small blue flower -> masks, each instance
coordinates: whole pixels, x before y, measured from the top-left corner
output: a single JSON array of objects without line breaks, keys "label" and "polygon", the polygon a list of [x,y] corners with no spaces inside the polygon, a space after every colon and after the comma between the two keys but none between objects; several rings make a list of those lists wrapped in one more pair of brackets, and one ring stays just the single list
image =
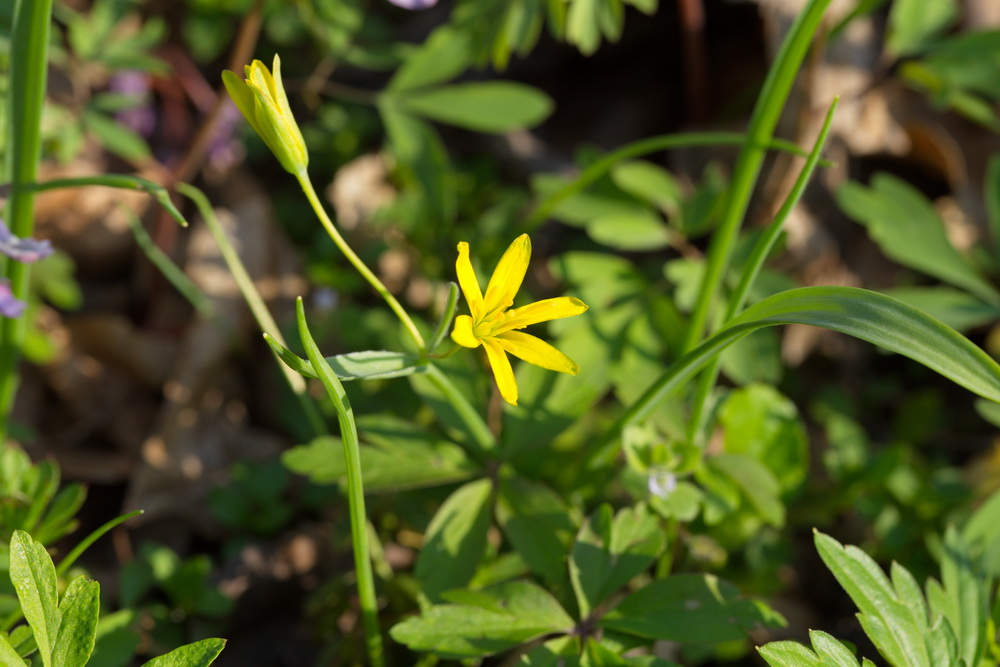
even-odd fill
[{"label": "small blue flower", "polygon": [[20,316],[23,312],[25,307],[25,303],[16,298],[13,294],[7,281],[3,279],[0,283],[0,315],[10,318],[15,318]]},{"label": "small blue flower", "polygon": [[421,10],[430,8],[437,4],[437,0],[389,0],[392,4],[406,9],[415,10]]},{"label": "small blue flower", "polygon": [[0,218],[0,253],[12,259],[25,263],[31,263],[44,258],[52,254],[53,250],[48,240],[20,239],[12,234],[4,221]]}]

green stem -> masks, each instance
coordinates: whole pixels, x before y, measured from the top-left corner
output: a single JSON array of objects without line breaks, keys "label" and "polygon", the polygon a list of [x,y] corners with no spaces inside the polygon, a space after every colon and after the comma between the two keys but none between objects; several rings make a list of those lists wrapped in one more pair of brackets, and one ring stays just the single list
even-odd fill
[{"label": "green stem", "polygon": [[432,353],[443,341],[447,335],[453,319],[457,305],[459,289],[457,285],[453,282],[449,282],[449,292],[447,300],[439,322],[431,338],[431,342],[427,349],[428,353]]},{"label": "green stem", "polygon": [[[724,326],[742,310],[752,286],[778,239],[785,223],[792,210],[799,201],[819,162],[821,153],[826,141],[839,98],[835,98],[829,108],[823,124],[807,160],[791,190],[774,218],[755,245],[740,277],[739,283],[730,297],[723,323]],[[696,389],[687,433],[689,441],[696,443],[704,431],[708,401],[718,377],[722,357],[715,357],[700,375]]]},{"label": "green stem", "polygon": [[117,526],[134,517],[143,514],[143,510],[137,510],[118,517],[107,522],[92,532],[61,560],[60,564],[56,568],[57,575],[61,576],[65,574],[81,555],[95,542],[105,534]]},{"label": "green stem", "polygon": [[740,152],[719,227],[712,236],[704,275],[680,352],[685,354],[697,345],[705,331],[709,312],[714,301],[731,258],[734,246],[765,156],[765,148],[772,141],[773,133],[798,71],[825,10],[831,0],[810,0],[791,28],[766,79],[751,118],[746,141]]},{"label": "green stem", "polygon": [[[31,186],[37,178],[41,150],[40,139],[40,123],[45,94],[49,37],[53,0],[16,0],[14,7],[11,56],[14,65],[11,69],[9,90],[11,129],[10,135],[12,182],[8,206],[10,231],[16,236],[25,238],[33,236],[34,226],[35,194]],[[4,318],[0,324],[0,443],[5,442],[9,416],[18,384],[17,364],[27,324],[23,318]],[[13,296],[22,300],[27,298],[30,271],[28,265],[10,260],[5,268]]]},{"label": "green stem", "polygon": [[133,211],[123,204],[120,208],[127,219],[137,244],[149,260],[186,300],[194,307],[198,314],[207,319],[212,319],[216,317],[215,309],[209,298],[203,293],[174,261],[160,248],[156,244]]},{"label": "green stem", "polygon": [[374,667],[381,667],[384,663],[382,639],[379,627],[372,562],[369,543],[358,435],[352,407],[342,384],[336,374],[323,357],[309,331],[305,316],[303,303],[301,297],[296,301],[296,310],[301,342],[312,365],[334,406],[338,417],[345,456],[349,511],[355,567],[362,618],[370,664]]},{"label": "green stem", "polygon": [[493,456],[498,444],[496,438],[479,413],[471,405],[464,394],[456,387],[442,370],[432,363],[428,367],[426,374],[429,380],[440,394],[451,405],[459,419],[463,422],[466,431],[472,438],[472,445],[481,458],[488,458]]},{"label": "green stem", "polygon": [[55,179],[39,183],[34,183],[32,187],[35,192],[66,188],[92,186],[99,186],[133,190],[145,192],[152,196],[174,219],[182,227],[188,227],[188,222],[172,202],[169,191],[160,184],[137,176],[117,174],[99,176]]},{"label": "green stem", "polygon": [[[192,200],[201,214],[209,231],[216,242],[230,272],[261,331],[269,335],[282,345],[287,347],[279,328],[236,251],[222,227],[207,197],[197,188],[188,184],[180,183],[176,187],[178,192]],[[325,425],[315,405],[309,397],[305,380],[283,363],[278,362],[280,368],[297,399],[314,434],[326,433]]]},{"label": "green stem", "polygon": [[312,208],[330,237],[352,265],[365,279],[383,299],[400,320],[419,349],[421,354],[426,353],[427,349],[425,341],[414,323],[408,314],[380,280],[363,262],[343,238],[326,212],[315,191],[307,172],[303,171],[296,176]]},{"label": "green stem", "polygon": [[[688,133],[662,135],[637,141],[612,152],[591,164],[572,181],[542,200],[529,216],[525,224],[526,231],[530,231],[546,220],[563,201],[579,193],[606,173],[619,162],[649,154],[658,151],[694,146],[730,145],[737,146],[745,145],[748,141],[747,135],[740,133],[714,132]],[[804,151],[792,142],[779,139],[772,139],[761,149],[772,149],[804,156]]]}]

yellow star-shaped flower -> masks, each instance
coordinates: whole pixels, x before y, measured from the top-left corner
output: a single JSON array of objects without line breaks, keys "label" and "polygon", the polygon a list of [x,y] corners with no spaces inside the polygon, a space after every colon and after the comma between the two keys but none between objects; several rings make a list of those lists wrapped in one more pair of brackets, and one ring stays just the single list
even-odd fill
[{"label": "yellow star-shaped flower", "polygon": [[502,398],[513,406],[517,404],[518,390],[507,353],[540,367],[573,375],[579,373],[578,364],[551,345],[534,336],[518,331],[532,324],[578,315],[586,311],[588,306],[575,297],[560,297],[542,300],[519,308],[511,308],[515,296],[520,288],[528,266],[531,252],[529,235],[525,234],[514,240],[499,262],[483,296],[469,257],[469,247],[467,242],[459,242],[456,270],[459,283],[472,315],[458,315],[450,336],[457,344],[470,348],[484,346]]}]

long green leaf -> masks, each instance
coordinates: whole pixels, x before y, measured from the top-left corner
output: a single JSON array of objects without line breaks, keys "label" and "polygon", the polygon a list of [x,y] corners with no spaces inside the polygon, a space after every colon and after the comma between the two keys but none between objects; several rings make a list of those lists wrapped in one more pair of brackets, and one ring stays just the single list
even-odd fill
[{"label": "long green leaf", "polygon": [[[17,237],[25,238],[33,236],[35,217],[35,194],[31,188],[37,177],[40,154],[40,130],[42,111],[45,98],[48,50],[53,0],[16,0],[13,4],[13,15],[10,56],[15,65],[10,68],[9,91],[11,130],[9,137],[10,145],[11,189],[7,204],[8,223],[11,231]],[[26,317],[0,319],[0,442],[6,440],[7,421],[18,383],[18,361],[27,326]],[[19,262],[7,262],[5,276],[9,279],[12,296],[22,300],[27,299],[30,265]],[[3,4],[11,6],[10,0]]]},{"label": "long green leaf", "polygon": [[647,417],[658,402],[692,375],[712,357],[740,338],[757,329],[782,324],[802,324],[826,328],[853,336],[915,360],[984,398],[1000,402],[1000,368],[994,360],[962,335],[927,314],[889,296],[860,288],[825,286],[794,289],[771,296],[749,308],[716,335],[676,362],[619,421],[622,427],[641,421]]},{"label": "long green leaf", "polygon": [[[747,142],[747,135],[741,133],[723,132],[691,132],[656,136],[636,141],[606,155],[588,166],[573,180],[543,198],[536,206],[529,216],[523,228],[529,231],[545,221],[561,203],[584,190],[621,162],[661,151],[693,146],[742,145]],[[780,151],[802,156],[806,154],[800,147],[788,141],[775,139],[767,143],[763,148]],[[819,161],[827,167],[832,163]]]},{"label": "long green leaf", "polygon": [[137,176],[121,174],[108,174],[100,176],[56,179],[33,184],[32,188],[35,192],[39,192],[57,189],[93,186],[99,186],[123,189],[135,190],[147,193],[155,199],[181,227],[188,227],[188,222],[176,207],[171,199],[169,190],[157,183]]},{"label": "long green leaf", "polygon": [[737,160],[721,220],[710,245],[703,277],[682,348],[685,353],[693,349],[701,338],[708,322],[708,315],[729,265],[742,222],[765,157],[764,147],[771,141],[774,131],[803,59],[813,44],[816,31],[830,0],[809,0],[790,28],[769,71],[756,103],[747,132],[747,139]]}]

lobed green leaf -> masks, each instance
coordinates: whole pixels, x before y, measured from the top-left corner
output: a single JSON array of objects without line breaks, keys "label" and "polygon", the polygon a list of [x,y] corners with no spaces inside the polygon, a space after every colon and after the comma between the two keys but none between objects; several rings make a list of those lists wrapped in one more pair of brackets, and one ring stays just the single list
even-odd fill
[{"label": "lobed green leaf", "polygon": [[747,631],[759,624],[773,625],[783,623],[783,618],[763,604],[739,597],[739,592],[734,586],[711,575],[679,574],[656,580],[628,596],[600,620],[601,627],[647,638],[688,643],[712,643],[746,638]]},{"label": "lobed green leaf", "polygon": [[455,591],[445,597],[455,603],[433,606],[419,616],[402,621],[390,630],[390,635],[397,641],[416,651],[428,651],[445,658],[470,658],[494,654],[514,647],[526,641],[553,632],[566,632],[573,626],[573,620],[549,593],[535,584],[524,581],[514,581],[479,591]]}]

